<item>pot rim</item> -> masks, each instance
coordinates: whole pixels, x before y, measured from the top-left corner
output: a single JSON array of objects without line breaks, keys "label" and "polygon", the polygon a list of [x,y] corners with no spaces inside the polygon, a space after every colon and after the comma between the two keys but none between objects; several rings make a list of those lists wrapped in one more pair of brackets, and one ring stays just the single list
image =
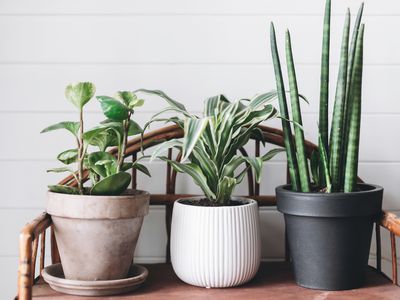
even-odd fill
[{"label": "pot rim", "polygon": [[150,194],[147,192],[139,190],[130,190],[132,189],[126,191],[127,194],[115,196],[109,196],[62,194],[63,193],[48,192],[46,200],[46,211],[53,217],[60,217],[74,219],[90,219],[94,220],[109,219],[127,219],[139,217],[143,217],[148,214],[149,206]]},{"label": "pot rim", "polygon": [[203,195],[200,196],[196,196],[188,197],[177,199],[174,203],[174,205],[181,205],[187,207],[191,207],[201,209],[230,209],[246,207],[253,205],[258,205],[258,202],[255,200],[250,198],[237,196],[232,196],[230,199],[234,201],[245,202],[243,205],[229,206],[199,206],[182,203],[181,202],[181,201],[186,200],[196,200],[207,197]]},{"label": "pot rim", "polygon": [[72,194],[53,192],[47,189],[47,194],[50,195],[63,195],[59,197],[61,197],[65,196],[66,197],[72,197],[76,198],[77,197],[82,198],[82,200],[86,199],[90,199],[99,198],[99,200],[104,199],[115,199],[130,198],[133,196],[142,196],[150,195],[150,193],[146,191],[137,189],[126,189],[122,194],[118,195],[90,195]]},{"label": "pot rim", "polygon": [[369,216],[377,216],[382,210],[383,188],[377,185],[367,184],[362,183],[357,185],[365,190],[348,193],[339,192],[335,193],[301,192],[295,192],[290,190],[290,185],[284,185],[276,187],[277,207],[278,211],[288,215],[308,217],[346,217]]},{"label": "pot rim", "polygon": [[334,192],[330,193],[312,192],[304,192],[294,191],[288,188],[292,185],[291,184],[287,184],[281,185],[276,187],[276,191],[279,191],[280,193],[289,194],[303,195],[307,195],[307,197],[319,197],[322,195],[327,198],[332,197],[336,197],[346,195],[365,195],[374,192],[380,191],[384,189],[382,186],[374,184],[364,183],[357,183],[357,186],[368,188],[363,190],[352,192]]}]

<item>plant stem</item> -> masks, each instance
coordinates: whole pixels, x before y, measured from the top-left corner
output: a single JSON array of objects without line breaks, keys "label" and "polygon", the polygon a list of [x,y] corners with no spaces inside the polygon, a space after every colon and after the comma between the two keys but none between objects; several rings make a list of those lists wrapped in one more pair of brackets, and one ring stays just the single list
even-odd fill
[{"label": "plant stem", "polygon": [[79,141],[78,148],[78,187],[80,194],[83,194],[83,170],[84,152],[83,133],[84,129],[83,126],[83,109],[81,109],[80,112],[80,123],[79,138],[78,143]]},{"label": "plant stem", "polygon": [[130,124],[131,112],[129,112],[128,117],[127,119],[123,121],[123,138],[121,148],[118,154],[118,161],[117,172],[119,172],[122,167],[124,160],[124,156],[125,154],[128,137],[129,128]]}]

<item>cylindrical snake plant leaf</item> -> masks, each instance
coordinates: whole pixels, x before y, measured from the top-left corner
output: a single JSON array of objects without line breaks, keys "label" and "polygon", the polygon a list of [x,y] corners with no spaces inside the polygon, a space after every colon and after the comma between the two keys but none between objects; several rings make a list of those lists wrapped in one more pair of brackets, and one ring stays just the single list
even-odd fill
[{"label": "cylindrical snake plant leaf", "polygon": [[290,90],[291,106],[292,112],[292,116],[295,126],[294,124],[295,141],[297,157],[301,191],[304,192],[310,192],[310,179],[307,159],[305,150],[304,139],[304,134],[302,126],[302,120],[298,89],[295,69],[292,50],[290,34],[288,30],[286,32],[286,41],[285,43],[288,74]]},{"label": "cylindrical snake plant leaf", "polygon": [[282,119],[282,126],[284,134],[284,142],[287,155],[288,164],[291,183],[294,191],[299,191],[300,186],[300,182],[298,170],[298,166],[296,156],[291,129],[289,121],[289,116],[282,73],[281,68],[278,50],[277,48],[275,31],[273,23],[271,23],[270,30],[270,38],[272,57],[275,75],[275,78],[277,89],[280,112]]},{"label": "cylindrical snake plant leaf", "polygon": [[[330,45],[330,29],[331,7],[331,0],[326,0],[323,30],[323,38],[322,47],[321,64],[320,87],[320,95],[319,118],[319,130],[321,137],[322,144],[325,148],[327,152],[329,151],[328,146],[328,118],[329,96],[329,67]],[[321,147],[321,145],[318,146]]]},{"label": "cylindrical snake plant leaf", "polygon": [[353,30],[352,35],[349,51],[347,79],[346,93],[344,110],[343,129],[342,155],[343,159],[342,158],[341,175],[341,184],[343,185],[344,180],[345,166],[345,162],[347,154],[347,150],[349,130],[349,125],[348,125],[350,117],[349,100],[349,96],[351,88],[351,81],[353,69],[353,64],[355,53],[355,47],[358,33],[361,22],[362,15],[364,6],[364,3],[362,3],[358,11]]},{"label": "cylindrical snake plant leaf", "polygon": [[363,46],[364,24],[362,24],[359,30],[356,43],[356,47],[351,85],[351,89],[349,99],[350,103],[349,136],[346,160],[346,164],[344,186],[344,192],[351,192],[355,189],[357,180],[359,145],[360,132],[361,114],[361,102],[362,80],[363,56]]},{"label": "cylindrical snake plant leaf", "polygon": [[350,12],[347,10],[343,32],[339,68],[338,76],[335,99],[333,116],[331,129],[330,144],[329,148],[330,152],[329,162],[330,164],[330,171],[332,182],[332,191],[335,192],[339,191],[340,187],[341,168],[341,146],[343,135],[343,128],[342,128],[344,116],[344,103],[346,92],[347,73],[348,55],[349,32],[350,22]]}]

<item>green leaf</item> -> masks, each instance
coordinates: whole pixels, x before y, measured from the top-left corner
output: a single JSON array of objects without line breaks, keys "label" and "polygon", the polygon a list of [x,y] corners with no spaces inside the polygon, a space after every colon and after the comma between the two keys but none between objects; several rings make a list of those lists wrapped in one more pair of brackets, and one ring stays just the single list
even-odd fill
[{"label": "green leaf", "polygon": [[[329,171],[329,167],[328,156],[326,152],[325,147],[319,147],[319,152],[320,160],[324,176],[324,180],[326,184],[326,192],[329,193],[331,192],[332,188],[331,180],[331,176]],[[320,134],[319,135],[319,143],[322,144],[322,138]]]},{"label": "green leaf", "polygon": [[103,179],[94,185],[90,192],[91,195],[119,195],[123,193],[128,187],[131,181],[131,174],[124,172],[121,172],[114,174]]},{"label": "green leaf", "polygon": [[219,182],[218,186],[217,197],[217,202],[221,203],[225,203],[229,202],[234,189],[236,186],[237,182],[235,178],[227,177],[226,176]]},{"label": "green leaf", "polygon": [[78,161],[78,149],[71,149],[64,151],[57,156],[57,159],[61,162],[67,165]]},{"label": "green leaf", "polygon": [[357,38],[355,54],[354,58],[351,85],[351,89],[349,97],[350,104],[349,119],[349,132],[345,167],[344,192],[352,192],[355,190],[357,183],[358,168],[359,152],[360,130],[361,117],[362,85],[363,57],[364,26],[363,23],[360,27]]},{"label": "green leaf", "polygon": [[74,171],[67,167],[58,167],[60,168],[56,168],[48,169],[47,171],[48,173],[52,172],[53,173],[60,173],[69,172],[72,176],[73,174],[73,176],[78,183],[78,179],[76,173]]},{"label": "green leaf", "polygon": [[[87,163],[89,168],[98,174],[102,177],[106,177],[108,176],[110,171],[115,174],[116,168],[116,159],[114,156],[107,152],[98,151],[89,154]],[[100,161],[108,161],[109,163],[110,166],[108,166],[100,164],[100,165],[96,163]],[[111,166],[113,166],[111,170],[110,167]]]},{"label": "green leaf", "polygon": [[224,95],[220,94],[221,95],[214,96],[207,99],[206,100],[204,104],[204,115],[205,117],[209,117],[217,115],[227,107],[230,103],[230,102]]},{"label": "green leaf", "polygon": [[349,28],[350,30],[350,12],[347,10],[343,32],[339,68],[336,90],[332,122],[331,129],[329,151],[330,151],[329,162],[329,168],[331,173],[332,185],[332,190],[337,193],[340,189],[340,184],[342,181],[341,167],[343,158],[342,155],[342,144],[344,140],[344,133],[343,124],[345,109],[345,102],[347,78],[348,60]]},{"label": "green leaf", "polygon": [[324,20],[323,27],[323,36],[322,47],[321,62],[320,85],[320,93],[319,116],[319,131],[321,135],[322,140],[322,144],[319,145],[319,147],[325,147],[325,149],[328,153],[328,121],[329,99],[329,67],[330,45],[330,31],[331,9],[331,1],[327,0],[325,6]]},{"label": "green leaf", "polygon": [[216,196],[214,192],[212,192],[207,183],[207,180],[200,167],[199,166],[192,163],[188,164],[184,164],[176,161],[170,160],[164,157],[161,157],[162,160],[166,161],[178,172],[185,173],[192,177],[194,181],[202,190],[207,197],[211,200],[217,199],[216,198]]},{"label": "green leaf", "polygon": [[134,92],[142,92],[148,94],[156,95],[164,99],[169,105],[182,112],[188,114],[188,113],[184,105],[175,100],[174,100],[167,95],[163,92],[159,90],[158,90],[139,89]]},{"label": "green leaf", "polygon": [[260,157],[244,157],[245,161],[250,164],[251,168],[254,170],[256,182],[259,183],[260,183],[262,170],[263,162],[262,158]]},{"label": "green leaf", "polygon": [[64,121],[64,122],[60,122],[47,127],[40,132],[41,133],[43,133],[52,131],[60,129],[64,129],[69,131],[70,132],[76,137],[77,137],[80,126],[80,122]]},{"label": "green leaf", "polygon": [[66,194],[79,194],[79,190],[77,188],[61,185],[49,185],[48,187],[51,192]]},{"label": "green leaf", "polygon": [[176,147],[177,148],[181,148],[183,144],[179,139],[172,139],[170,140],[165,142],[158,145],[152,153],[151,158],[150,156],[150,161],[152,161],[158,157],[160,157],[160,155],[169,149],[172,148]]},{"label": "green leaf", "polygon": [[96,98],[100,101],[101,107],[105,116],[110,119],[114,121],[118,121],[120,122],[127,119],[129,116],[129,108],[119,101],[111,97],[105,96],[97,96]]},{"label": "green leaf", "polygon": [[134,168],[148,176],[151,177],[150,171],[149,171],[147,167],[142,164],[138,163],[134,163],[133,165],[133,169]]},{"label": "green leaf", "polygon": [[98,132],[98,134],[91,137],[89,141],[90,145],[96,146],[98,147],[100,151],[106,151],[107,148],[113,146],[117,146],[118,144],[118,136],[116,136],[115,132],[111,130],[105,130],[107,131]]},{"label": "green leaf", "polygon": [[271,159],[276,155],[280,153],[285,152],[285,149],[283,148],[274,148],[276,149],[272,149],[265,154],[261,157],[262,161],[265,162]]},{"label": "green leaf", "polygon": [[143,131],[139,124],[138,125],[135,121],[131,120],[128,122],[130,122],[129,126],[128,135],[129,136],[137,135],[142,133]]},{"label": "green leaf", "polygon": [[[320,179],[319,173],[320,167],[319,169],[320,163],[319,154],[317,150],[314,150],[312,153],[310,161],[311,168],[311,172],[313,179],[314,183],[316,186],[320,186],[319,177]],[[323,147],[323,145],[320,146]]]},{"label": "green leaf", "polygon": [[[280,111],[281,116],[287,120],[289,120],[289,115],[285,91],[280,61],[276,40],[275,29],[273,23],[271,23],[270,32],[270,37],[272,57],[275,75],[275,79],[277,88]],[[298,191],[300,187],[300,180],[298,171],[298,167],[295,148],[292,137],[292,132],[291,128],[290,123],[282,119],[282,126],[284,133],[284,141],[286,150],[289,169],[289,173],[292,185],[293,191]]]},{"label": "green leaf", "polygon": [[[290,94],[292,113],[293,121],[298,124],[302,127],[302,120],[300,104],[296,75],[293,56],[291,43],[291,39],[289,31],[287,29],[286,34],[286,56],[288,73],[290,89]],[[298,126],[294,126],[295,139],[295,143],[298,166],[298,170],[299,174],[301,191],[304,192],[310,192],[310,182],[308,164],[306,155],[304,134],[303,129]]]},{"label": "green leaf", "polygon": [[65,95],[68,100],[75,106],[80,110],[82,110],[83,106],[94,96],[95,92],[95,86],[93,83],[87,82],[78,82],[80,83],[70,84],[68,85],[65,90]]},{"label": "green leaf", "polygon": [[120,91],[117,93],[118,97],[119,98],[120,98],[128,108],[132,110],[133,108],[143,106],[144,102],[144,100],[142,99],[138,99],[135,93],[130,91]]},{"label": "green leaf", "polygon": [[199,140],[207,125],[209,121],[209,118],[197,119],[186,118],[184,125],[184,134],[182,152],[182,162],[183,162],[188,158],[196,144]]},{"label": "green leaf", "polygon": [[120,142],[122,139],[122,134],[123,136],[122,129],[122,123],[118,122],[111,121],[111,122],[104,123],[91,129],[87,131],[83,134],[83,138],[87,143],[92,144],[94,139],[101,135],[105,134],[105,133],[113,135],[112,138],[110,136],[110,141],[117,142],[115,141]]}]

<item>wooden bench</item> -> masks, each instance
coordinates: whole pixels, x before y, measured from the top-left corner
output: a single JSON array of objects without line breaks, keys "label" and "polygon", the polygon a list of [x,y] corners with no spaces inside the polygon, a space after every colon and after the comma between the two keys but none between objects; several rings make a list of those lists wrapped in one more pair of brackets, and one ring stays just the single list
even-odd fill
[{"label": "wooden bench", "polygon": [[[175,194],[175,189],[177,173],[167,164],[166,194],[151,195],[151,205],[164,205],[166,209],[166,224],[168,240],[166,250],[166,264],[145,265],[149,270],[149,277],[145,284],[138,290],[129,294],[105,298],[110,299],[255,299],[391,299],[400,299],[400,290],[397,279],[396,236],[400,236],[400,216],[393,213],[383,212],[375,227],[376,239],[376,267],[368,267],[366,286],[360,289],[347,291],[333,292],[318,291],[298,287],[294,281],[289,258],[289,252],[286,246],[285,262],[262,263],[259,272],[254,280],[244,286],[227,289],[207,289],[190,286],[180,281],[174,273],[170,264],[169,243],[173,202],[177,199],[188,196]],[[60,259],[54,234],[51,218],[47,213],[43,213],[23,228],[20,237],[20,249],[18,279],[18,290],[16,298],[20,300],[41,299],[87,299],[89,298],[61,294],[52,290],[36,273],[40,274],[45,265],[46,239],[50,238],[51,263],[59,263]],[[184,135],[182,131],[178,126],[169,126],[164,128],[150,132],[144,136],[143,145],[144,149],[154,146],[167,139],[180,138]],[[390,233],[392,261],[392,281],[381,272],[381,227],[386,228]],[[260,186],[255,182],[252,171],[247,172],[248,184],[248,197],[257,200],[260,206],[272,206],[276,205],[275,195],[260,195]],[[264,126],[260,126],[267,143],[283,147],[283,134],[281,130]],[[125,157],[131,156],[134,161],[141,149],[141,141],[138,137],[129,141]],[[73,177],[69,176],[63,180],[60,184],[77,185]],[[307,141],[306,147],[308,157],[317,146]],[[260,156],[261,141],[255,140],[255,155]],[[132,170],[132,188],[136,188],[136,171]],[[247,155],[246,149],[241,149],[242,155]],[[172,159],[173,154],[170,150],[167,155]],[[38,259],[39,270],[34,270]],[[179,153],[175,159],[180,160]],[[110,151],[115,155],[115,149]]]}]

